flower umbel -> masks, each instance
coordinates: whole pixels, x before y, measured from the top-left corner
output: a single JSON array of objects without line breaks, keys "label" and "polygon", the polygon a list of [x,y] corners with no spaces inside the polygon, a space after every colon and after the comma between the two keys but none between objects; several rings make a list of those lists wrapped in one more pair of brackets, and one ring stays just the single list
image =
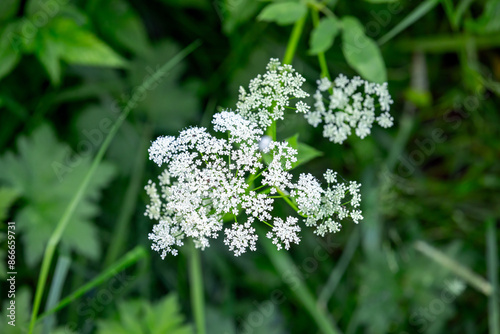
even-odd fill
[{"label": "flower umbel", "polygon": [[[302,98],[308,95],[300,87],[305,80],[288,65],[282,65],[273,58],[267,67],[267,73],[252,80],[248,94],[242,87],[236,111],[227,110],[216,114],[212,121],[213,129],[218,135],[211,134],[206,128],[194,127],[183,130],[176,136],[165,136],[157,138],[149,149],[149,157],[163,169],[156,183],[150,180],[145,188],[150,199],[145,215],[157,222],[149,236],[152,241],[152,249],[159,252],[163,259],[167,254],[177,255],[178,247],[182,246],[186,237],[192,238],[197,248],[203,249],[210,246],[210,239],[217,238],[223,229],[224,243],[237,257],[249,250],[255,251],[258,238],[255,227],[259,224],[268,229],[267,236],[280,251],[300,242],[300,231],[299,218],[319,236],[340,231],[342,220],[348,218],[356,223],[361,220],[359,184],[355,182],[343,183],[337,181],[337,174],[329,169],[324,173],[325,187],[310,173],[300,173],[296,182],[290,172],[298,157],[298,150],[286,141],[277,141],[264,134],[264,129],[277,120],[282,118],[291,98]],[[334,84],[343,89],[339,99],[345,99],[339,106],[348,108],[348,95],[356,102],[360,99],[353,93],[359,85],[348,81],[345,77],[339,77]],[[298,217],[289,216],[284,219],[275,215],[274,208],[277,201],[289,204],[297,213]],[[295,103],[297,112],[305,112],[310,122],[317,115],[317,123],[323,121],[324,113],[310,112],[308,105],[301,101]],[[368,91],[373,90],[388,107],[389,103],[383,92],[385,86],[368,86]],[[332,84],[322,79],[319,92],[329,89]],[[388,124],[390,120],[380,118],[379,124]]]},{"label": "flower umbel", "polygon": [[[318,88],[314,96],[315,101],[314,110],[305,114],[305,117],[312,126],[317,127],[320,123],[324,122],[323,133],[324,137],[335,143],[343,143],[351,133],[353,128],[357,137],[364,138],[370,134],[372,125],[376,121],[382,128],[387,128],[393,126],[393,117],[389,114],[390,106],[393,101],[387,89],[387,83],[381,84],[370,83],[356,76],[350,80],[341,74],[332,82],[325,77],[318,81]],[[376,116],[377,102],[382,112]],[[328,93],[328,98],[323,97],[325,93]]]}]

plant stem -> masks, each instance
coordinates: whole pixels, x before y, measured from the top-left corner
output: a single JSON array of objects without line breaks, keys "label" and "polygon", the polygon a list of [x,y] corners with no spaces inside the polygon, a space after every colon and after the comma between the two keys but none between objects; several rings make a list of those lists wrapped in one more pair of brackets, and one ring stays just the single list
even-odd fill
[{"label": "plant stem", "polygon": [[498,268],[499,270],[498,261],[498,253],[495,220],[492,218],[487,221],[486,239],[487,251],[487,259],[488,279],[492,286],[493,290],[492,294],[489,297],[488,313],[489,331],[490,334],[500,334],[500,318],[499,295],[499,285]]},{"label": "plant stem", "polygon": [[308,15],[304,15],[301,19],[296,22],[295,23],[290,37],[288,42],[287,47],[283,61],[283,64],[291,64],[292,61],[295,54],[296,49],[302,33],[307,16]]},{"label": "plant stem", "polygon": [[130,266],[135,263],[139,260],[146,257],[147,253],[142,246],[138,246],[126,254],[117,262],[108,268],[106,271],[78,289],[70,295],[59,302],[59,304],[51,309],[40,315],[39,320],[44,318],[56,312],[70,304],[90,290],[96,287]]},{"label": "plant stem", "polygon": [[[331,80],[324,52],[321,52],[317,54],[317,56],[321,71],[321,77],[325,77]],[[319,12],[317,8],[313,6],[311,13],[313,24],[315,28],[319,23]]]},{"label": "plant stem", "polygon": [[120,255],[126,242],[130,230],[129,225],[135,209],[137,201],[136,201],[139,190],[141,187],[141,183],[144,171],[145,163],[147,160],[143,152],[146,152],[149,144],[152,130],[152,126],[149,124],[145,124],[143,128],[143,134],[137,152],[132,175],[124,196],[122,208],[118,217],[115,229],[116,232],[111,241],[104,263],[104,267],[107,267],[113,263]]},{"label": "plant stem", "polygon": [[[67,276],[68,270],[71,262],[71,258],[66,252],[62,252],[59,256],[57,262],[47,301],[46,305],[46,309],[50,309],[56,306],[59,301],[62,289]],[[43,327],[43,333],[51,333],[56,323],[56,319],[54,315],[53,315],[45,319]]]},{"label": "plant stem", "polygon": [[318,304],[313,294],[309,290],[306,283],[301,275],[297,273],[297,268],[294,264],[288,252],[277,251],[275,247],[267,240],[262,242],[266,252],[277,271],[285,277],[285,275],[293,275],[294,278],[293,283],[287,280],[290,289],[296,296],[299,301],[309,313],[322,333],[327,334],[339,334],[340,332],[337,328],[333,320],[325,309],[318,307]]},{"label": "plant stem", "polygon": [[200,256],[200,252],[195,246],[193,242],[190,253],[190,279],[191,301],[192,306],[197,330],[196,333],[199,334],[206,334],[205,321],[205,310],[204,297],[203,280],[201,263]]},{"label": "plant stem", "polygon": [[419,240],[414,243],[414,248],[431,259],[445,267],[468,283],[472,287],[483,293],[485,295],[489,297],[493,294],[493,288],[491,283],[487,281],[482,277],[458,262],[439,250],[433,247],[424,241]]},{"label": "plant stem", "polygon": [[200,42],[196,41],[180,52],[165,64],[139,87],[129,101],[121,114],[106,137],[83,180],[58,223],[49,240],[46,247],[37,284],[36,292],[34,300],[29,328],[29,334],[33,332],[48,276],[55,251],[64,231],[77,207],[84,195],[89,183],[103,158],[106,151],[115,135],[129,113],[135,107],[139,94],[148,89],[164,75],[195,49],[199,46]]}]

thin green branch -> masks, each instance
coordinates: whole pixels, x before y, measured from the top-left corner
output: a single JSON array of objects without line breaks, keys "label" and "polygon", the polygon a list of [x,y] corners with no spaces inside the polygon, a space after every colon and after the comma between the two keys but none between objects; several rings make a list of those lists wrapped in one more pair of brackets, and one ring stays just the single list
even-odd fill
[{"label": "thin green branch", "polygon": [[[330,74],[328,68],[324,52],[318,52],[317,56],[321,71],[321,77],[325,77],[331,80]],[[319,13],[317,8],[315,7],[314,6],[311,12],[313,24],[314,27],[317,27],[319,23],[320,19],[319,18]]]},{"label": "thin green branch", "polygon": [[491,284],[482,277],[477,274],[468,268],[464,266],[455,260],[451,258],[444,253],[433,247],[424,241],[415,241],[414,248],[426,256],[438,263],[447,268],[452,272],[466,281],[469,285],[473,287],[487,296],[491,296],[493,292],[493,288]]},{"label": "thin green branch", "polygon": [[190,252],[190,280],[191,302],[195,319],[196,329],[196,334],[206,334],[205,317],[205,304],[204,297],[203,278],[200,255],[200,251],[195,247],[194,243],[191,243],[192,246]]},{"label": "thin green branch", "polygon": [[422,2],[408,15],[400,22],[386,34],[377,41],[379,45],[383,45],[390,40],[403,31],[422,17],[433,9],[441,0],[427,0]]},{"label": "thin green branch", "polygon": [[295,23],[290,37],[288,42],[287,47],[283,61],[284,64],[291,64],[293,60],[297,47],[299,41],[308,15],[304,15],[303,17],[296,22]]},{"label": "thin green branch", "polygon": [[322,333],[327,334],[339,334],[340,332],[331,318],[328,314],[325,309],[319,308],[313,294],[309,290],[300,273],[296,273],[296,268],[288,252],[277,251],[273,244],[266,239],[262,243],[266,252],[277,271],[282,274],[284,278],[292,276],[294,280],[287,279],[286,281],[292,291],[296,296],[300,302],[312,317]]},{"label": "thin green branch", "polygon": [[489,219],[486,224],[487,225],[486,238],[487,253],[486,255],[487,259],[488,279],[492,287],[493,293],[489,296],[488,310],[489,334],[500,334],[500,308],[499,301],[500,303],[499,292],[500,292],[499,285],[499,274],[497,236],[497,230],[495,226],[496,223],[494,219]]},{"label": "thin green branch", "polygon": [[132,265],[141,259],[146,257],[147,253],[142,246],[138,246],[130,251],[122,257],[122,259],[107,269],[98,276],[77,290],[67,297],[60,301],[58,305],[44,313],[37,319],[40,320],[50,315],[55,313],[70,304],[90,290],[102,284],[111,278]]},{"label": "thin green branch", "polygon": [[106,151],[118,130],[130,112],[135,106],[139,96],[156,82],[190,53],[196,49],[201,43],[196,41],[184,49],[165,64],[139,87],[128,102],[122,113],[115,123],[105,139],[94,159],[88,171],[52,234],[48,242],[45,250],[33,304],[32,313],[29,328],[29,334],[33,333],[34,328],[39,310],[52,261],[55,251],[64,231],[77,207],[84,195],[89,183],[103,158]]},{"label": "thin green branch", "polygon": [[152,130],[152,126],[145,123],[142,137],[138,148],[130,182],[127,187],[123,201],[122,209],[120,211],[115,229],[116,233],[114,234],[109,247],[107,253],[104,263],[104,267],[111,265],[118,257],[122,252],[130,230],[129,225],[135,209],[137,201],[137,196],[141,187],[142,178],[144,173],[145,162],[147,161],[143,153],[146,151],[149,144]]}]

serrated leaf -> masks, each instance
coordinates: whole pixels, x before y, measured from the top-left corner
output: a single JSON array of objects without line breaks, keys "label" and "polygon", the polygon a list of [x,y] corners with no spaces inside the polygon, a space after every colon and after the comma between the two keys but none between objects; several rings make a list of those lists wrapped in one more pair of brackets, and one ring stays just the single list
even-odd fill
[{"label": "serrated leaf", "polygon": [[[25,248],[26,263],[31,266],[35,265],[41,258],[45,246],[61,216],[65,211],[74,193],[85,176],[92,159],[91,155],[80,152],[75,155],[68,146],[59,142],[50,127],[42,124],[30,137],[20,137],[17,143],[17,154],[9,152],[0,158],[0,181],[16,189],[27,204],[17,212],[15,219],[19,230],[23,232],[20,236]],[[96,203],[99,198],[101,189],[110,181],[114,173],[114,169],[108,163],[102,163],[92,179],[81,203],[76,209],[71,222],[67,227],[61,240],[62,246],[74,251],[91,259],[96,259],[100,254],[100,247],[97,228],[91,223],[91,219],[100,211]],[[78,143],[83,147],[83,141]],[[88,142],[84,145],[93,145]]]},{"label": "serrated leaf", "polygon": [[310,47],[309,54],[317,54],[323,52],[327,50],[333,45],[335,37],[337,36],[340,30],[340,26],[338,20],[331,18],[327,17],[320,20],[319,24],[313,30],[311,34],[310,43]]},{"label": "serrated leaf", "polygon": [[272,3],[265,7],[258,16],[258,19],[262,21],[275,22],[280,25],[286,25],[293,24],[304,16],[307,12],[307,6],[301,2],[285,1],[287,2]]},{"label": "serrated leaf", "polygon": [[356,18],[349,16],[342,17],[342,50],[348,64],[353,68],[366,80],[373,82],[381,83],[387,81],[386,68],[379,47],[372,39],[365,35],[364,29],[361,23]]},{"label": "serrated leaf", "polygon": [[297,161],[294,163],[292,163],[292,169],[304,164],[315,158],[323,155],[323,152],[320,151],[304,143],[298,141],[299,134],[297,134],[284,140],[290,144],[290,146],[298,151],[297,157]]},{"label": "serrated leaf", "polygon": [[175,334],[192,334],[194,330],[189,326],[184,324],[184,317],[180,312],[180,307],[175,295],[169,295],[152,305],[142,300],[127,301],[120,304],[119,309],[118,320],[108,319],[98,321],[98,334],[160,334],[164,333]]},{"label": "serrated leaf", "polygon": [[126,65],[125,59],[120,56],[91,32],[80,26],[73,20],[63,17],[57,17],[51,23],[49,29],[55,38],[54,41],[59,49],[60,58],[71,64],[95,66],[122,67]]},{"label": "serrated leaf", "polygon": [[8,25],[5,29],[0,29],[0,79],[10,73],[15,67],[19,61],[21,57],[19,49],[15,47],[12,42],[15,32],[16,34],[17,25],[16,23]]}]

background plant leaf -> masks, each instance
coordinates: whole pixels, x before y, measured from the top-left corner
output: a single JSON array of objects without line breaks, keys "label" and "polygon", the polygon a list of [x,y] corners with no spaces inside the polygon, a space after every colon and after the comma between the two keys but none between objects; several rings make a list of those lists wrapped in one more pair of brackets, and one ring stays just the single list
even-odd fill
[{"label": "background plant leaf", "polygon": [[[52,129],[46,125],[42,125],[29,137],[20,137],[17,144],[17,156],[10,151],[0,158],[0,181],[15,189],[26,202],[25,206],[17,212],[16,217],[17,227],[24,245],[26,262],[31,266],[35,265],[41,258],[45,245],[60,217],[69,203],[72,193],[80,183],[90,165],[92,157],[81,152],[77,155],[73,154],[68,146],[58,142]],[[91,224],[91,220],[99,211],[96,201],[100,198],[100,191],[111,179],[115,170],[107,163],[103,163],[89,186],[81,205],[77,208],[71,222],[65,231],[61,242],[64,247],[91,259],[96,259],[100,254],[100,245],[98,233],[96,226]]]},{"label": "background plant leaf", "polygon": [[176,295],[170,294],[151,305],[142,301],[126,301],[120,304],[118,308],[118,319],[114,320],[113,319],[99,320],[97,334],[160,334],[164,333],[175,334],[192,334],[194,330],[189,326],[184,324],[184,318],[180,311]]},{"label": "background plant leaf", "polygon": [[326,17],[321,19],[317,27],[315,27],[311,33],[310,44],[310,48],[309,53],[313,54],[317,54],[321,52],[325,52],[327,50],[333,45],[335,37],[337,36],[341,28],[339,23],[337,19],[330,17]]},{"label": "background plant leaf", "polygon": [[307,6],[301,2],[291,1],[287,1],[283,2],[274,3],[270,4],[265,7],[258,16],[258,19],[262,21],[275,22],[280,25],[289,25],[294,23],[303,17],[307,12]]},{"label": "background plant leaf", "polygon": [[353,68],[365,79],[369,81],[380,83],[387,81],[386,69],[381,52],[376,42],[367,36],[365,34],[363,25],[356,18],[349,16],[342,17],[342,50],[348,64]]}]

